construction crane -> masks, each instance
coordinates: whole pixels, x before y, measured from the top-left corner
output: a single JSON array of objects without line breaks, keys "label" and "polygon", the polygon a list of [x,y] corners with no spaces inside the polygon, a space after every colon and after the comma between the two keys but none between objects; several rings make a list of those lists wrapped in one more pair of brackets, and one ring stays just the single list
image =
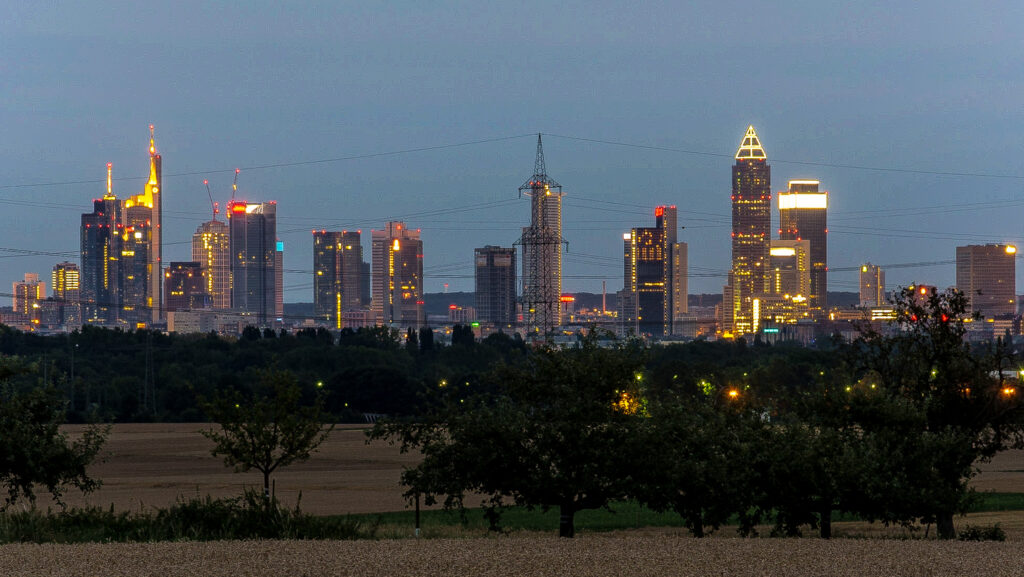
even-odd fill
[{"label": "construction crane", "polygon": [[219,207],[218,203],[213,200],[211,191],[207,180],[204,179],[204,184],[206,187],[211,204],[213,215],[212,221],[217,222],[217,215],[219,212]]},{"label": "construction crane", "polygon": [[233,202],[235,198],[235,195],[237,191],[237,186],[238,174],[240,173],[240,169],[236,167],[232,188],[232,192],[231,201]]}]

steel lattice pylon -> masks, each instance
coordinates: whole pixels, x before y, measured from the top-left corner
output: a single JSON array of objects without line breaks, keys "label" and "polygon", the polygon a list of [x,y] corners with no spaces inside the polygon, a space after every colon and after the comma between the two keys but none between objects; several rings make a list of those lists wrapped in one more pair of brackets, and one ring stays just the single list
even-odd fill
[{"label": "steel lattice pylon", "polygon": [[519,188],[520,194],[526,194],[531,200],[531,225],[524,228],[518,244],[522,247],[523,287],[522,295],[523,321],[529,332],[538,332],[545,336],[560,323],[561,271],[562,245],[566,244],[561,235],[561,208],[563,192],[561,186],[546,174],[541,135],[538,135],[534,175]]}]

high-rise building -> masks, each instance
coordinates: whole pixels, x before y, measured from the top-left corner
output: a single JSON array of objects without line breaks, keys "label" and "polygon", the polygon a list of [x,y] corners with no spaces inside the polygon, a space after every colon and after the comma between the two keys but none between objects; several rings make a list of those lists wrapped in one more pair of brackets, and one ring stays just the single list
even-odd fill
[{"label": "high-rise building", "polygon": [[732,168],[732,265],[727,285],[723,292],[723,329],[737,336],[758,332],[759,298],[767,292],[769,273],[769,251],[771,220],[771,188],[770,167],[767,163],[766,155],[753,126],[749,126],[735,155],[735,164]]},{"label": "high-rise building", "polygon": [[516,251],[514,247],[510,248],[489,245],[474,250],[475,273],[475,304],[477,319],[497,325],[510,325],[516,322]]},{"label": "high-rise building", "polygon": [[12,291],[13,299],[13,308],[16,313],[23,315],[32,322],[37,323],[39,316],[38,311],[40,304],[46,297],[46,293],[45,282],[39,280],[39,275],[35,273],[24,273],[24,281],[17,281],[13,283]]},{"label": "high-rise building", "polygon": [[419,230],[408,229],[403,222],[394,221],[386,223],[384,230],[371,230],[372,246],[372,311],[379,324],[418,328],[424,325],[424,303],[422,290],[423,276],[423,248]]},{"label": "high-rise building", "polygon": [[361,242],[361,230],[356,231],[342,231],[341,244],[340,274],[342,297],[342,307],[343,311],[358,310],[369,304],[369,297],[363,295],[364,279],[368,288],[369,270],[364,268],[363,253]]},{"label": "high-rise building", "polygon": [[81,297],[80,270],[77,264],[70,262],[61,262],[53,267],[51,276],[53,295],[54,300],[60,303],[61,309],[59,324],[66,326],[76,326],[81,324],[81,316],[80,301]]},{"label": "high-rise building", "polygon": [[770,269],[771,273],[769,290],[770,294],[810,297],[811,283],[810,240],[772,240],[770,246]]},{"label": "high-rise building", "polygon": [[162,319],[162,229],[162,158],[156,151],[153,128],[150,124],[149,177],[142,193],[131,196],[123,201],[117,200],[112,191],[112,167],[108,162],[107,191],[103,198],[94,200],[94,213],[82,215],[81,244],[82,269],[81,274],[83,314],[85,322],[136,327],[143,327]]},{"label": "high-rise building", "polygon": [[686,262],[685,243],[676,243],[677,210],[675,206],[660,206],[655,209],[655,227],[635,228],[628,234],[624,234],[624,292],[629,294],[625,302],[628,308],[623,310],[626,322],[632,325],[624,327],[640,334],[662,336],[671,334],[675,320],[686,313]]},{"label": "high-rise building", "polygon": [[530,332],[545,334],[560,323],[560,299],[562,291],[562,230],[561,219],[563,191],[561,186],[547,175],[541,139],[539,133],[534,173],[518,190],[529,197],[531,202],[531,225],[523,228],[519,243],[522,247],[523,290],[522,295],[524,322]]},{"label": "high-rise building", "polygon": [[327,323],[334,328],[342,328],[343,296],[341,277],[341,264],[343,245],[342,232],[318,231],[313,230],[313,294],[314,314],[318,321]]},{"label": "high-rise building", "polygon": [[231,261],[232,295],[231,302],[232,308],[252,314],[259,326],[268,326],[276,314],[278,302],[277,294],[278,282],[277,267],[278,263],[276,229],[276,202],[250,203],[243,201],[233,201],[228,204],[229,236],[229,249]]},{"label": "high-rise building", "polygon": [[284,312],[283,296],[284,292],[284,261],[283,263],[285,249],[283,241],[278,239],[275,243],[275,251],[274,255],[275,261],[275,278],[274,291],[275,297],[274,318],[278,320],[283,320]]},{"label": "high-rise building", "polygon": [[688,245],[684,242],[676,242],[672,250],[672,273],[673,279],[671,285],[673,293],[672,299],[673,321],[673,334],[680,334],[675,328],[682,319],[689,314],[688,299]]},{"label": "high-rise building", "polygon": [[101,324],[116,324],[120,316],[120,308],[121,204],[112,191],[112,163],[107,163],[107,193],[100,199],[93,199],[93,213],[83,214],[81,218],[81,298],[83,322]]},{"label": "high-rise building", "polygon": [[966,295],[969,300],[970,314],[978,313],[987,318],[1003,315],[1016,315],[1015,262],[1017,248],[1012,245],[996,244],[956,246],[956,287]]},{"label": "high-rise building", "polygon": [[805,295],[809,297],[810,308],[827,312],[827,215],[828,195],[827,191],[819,191],[819,180],[790,180],[788,191],[779,193],[780,240],[808,240],[810,253],[810,292]]},{"label": "high-rise building", "polygon": [[202,269],[202,275],[205,286],[204,292],[210,295],[212,307],[216,309],[231,309],[231,268],[229,230],[227,223],[215,219],[201,224],[192,238],[192,261],[199,262]]},{"label": "high-rise building", "polygon": [[860,267],[859,295],[860,307],[864,308],[868,308],[885,306],[887,302],[885,290],[885,279],[884,270],[879,266],[867,263]]},{"label": "high-rise building", "polygon": [[186,262],[171,262],[165,271],[164,294],[166,298],[166,310],[170,312],[184,310],[208,308],[211,301],[210,295],[206,291],[206,286],[201,263],[192,261]]}]

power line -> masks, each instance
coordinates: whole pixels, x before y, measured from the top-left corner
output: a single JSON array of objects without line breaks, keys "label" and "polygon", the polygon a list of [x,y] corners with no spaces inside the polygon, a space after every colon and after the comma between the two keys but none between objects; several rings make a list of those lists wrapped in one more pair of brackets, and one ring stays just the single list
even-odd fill
[{"label": "power line", "polygon": [[[885,167],[821,162],[772,158],[771,163],[789,164],[882,172],[919,174],[926,175],[964,177],[1007,179],[1024,180],[1024,175],[974,172],[942,171],[937,171],[897,167]],[[649,150],[722,158],[734,158],[732,154],[721,153],[633,143],[548,133],[542,133],[546,136],[570,140]]]}]

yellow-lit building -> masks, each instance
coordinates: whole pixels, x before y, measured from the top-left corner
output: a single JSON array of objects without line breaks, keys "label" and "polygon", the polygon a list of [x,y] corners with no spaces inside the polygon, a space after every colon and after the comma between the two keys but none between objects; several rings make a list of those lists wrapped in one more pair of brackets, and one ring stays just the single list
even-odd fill
[{"label": "yellow-lit building", "polygon": [[202,270],[203,281],[205,285],[205,292],[210,296],[213,309],[229,309],[231,305],[231,274],[229,228],[226,223],[215,219],[200,225],[192,238],[192,261],[199,263]]}]

